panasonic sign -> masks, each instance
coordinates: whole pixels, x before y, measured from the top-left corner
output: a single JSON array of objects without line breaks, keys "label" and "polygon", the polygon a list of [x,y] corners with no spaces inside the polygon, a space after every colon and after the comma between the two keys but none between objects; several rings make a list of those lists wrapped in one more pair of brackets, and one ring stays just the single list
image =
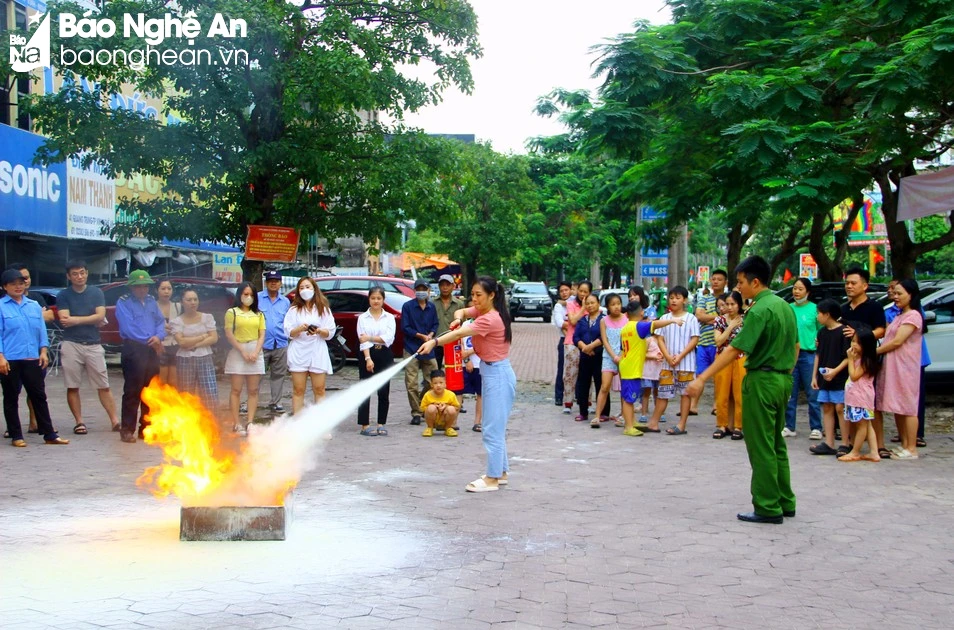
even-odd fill
[{"label": "panasonic sign", "polygon": [[26,131],[0,124],[0,230],[63,237],[67,237],[67,202],[68,192],[67,169],[64,161],[38,165],[35,161],[36,153],[45,142],[43,137]]},{"label": "panasonic sign", "polygon": [[0,194],[8,194],[12,193],[17,196],[45,200],[55,203],[59,201],[62,189],[62,184],[58,175],[50,172],[43,168],[33,167],[27,167],[21,164],[13,164],[5,160],[0,160]]}]

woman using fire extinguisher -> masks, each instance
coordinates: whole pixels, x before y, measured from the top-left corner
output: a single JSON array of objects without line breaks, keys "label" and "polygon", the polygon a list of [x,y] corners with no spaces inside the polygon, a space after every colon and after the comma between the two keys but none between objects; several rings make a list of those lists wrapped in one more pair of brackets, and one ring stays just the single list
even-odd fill
[{"label": "woman using fire extinguisher", "polygon": [[[383,288],[373,286],[368,293],[369,309],[358,317],[357,324],[360,357],[358,363],[360,380],[364,380],[372,377],[375,372],[387,370],[393,363],[393,355],[390,347],[394,341],[396,329],[395,317],[383,309],[385,298]],[[377,390],[377,429],[372,429],[370,425],[370,398],[365,398],[358,410],[358,424],[361,428],[360,435],[367,436],[387,436],[386,424],[389,407],[390,384],[386,383]]]},{"label": "woman using fire extinguisher", "polygon": [[[423,343],[418,351],[422,355],[430,352],[436,344],[445,345],[472,335],[473,346],[481,361],[481,370],[483,397],[483,413],[482,432],[483,442],[488,455],[486,474],[468,484],[465,489],[469,492],[485,492],[494,491],[509,483],[508,474],[509,467],[506,443],[506,429],[516,390],[516,379],[509,360],[509,353],[512,339],[511,320],[503,287],[493,278],[480,276],[471,289],[473,307],[456,311],[451,331]],[[462,319],[471,317],[475,320],[467,325],[461,326]]]}]

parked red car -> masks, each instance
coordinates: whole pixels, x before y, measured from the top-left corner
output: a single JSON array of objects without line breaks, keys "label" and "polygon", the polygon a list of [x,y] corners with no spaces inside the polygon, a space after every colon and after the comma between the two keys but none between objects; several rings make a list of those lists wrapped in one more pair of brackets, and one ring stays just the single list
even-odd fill
[{"label": "parked red car", "polygon": [[[228,351],[223,329],[225,312],[234,305],[234,297],[237,284],[221,282],[213,279],[188,277],[155,277],[154,281],[170,280],[174,286],[173,301],[179,302],[184,289],[193,289],[197,291],[200,302],[199,311],[211,314],[215,318],[219,332],[220,348],[215,349],[217,354]],[[107,352],[120,352],[122,343],[115,313],[115,307],[118,299],[130,291],[124,280],[99,286],[105,295],[107,324],[100,329],[102,342]]]},{"label": "parked red car", "polygon": [[[354,290],[330,290],[322,291],[328,300],[337,325],[342,326],[342,333],[347,341],[347,345],[350,350],[349,358],[359,358],[359,343],[356,329],[358,316],[369,309],[368,298],[368,291]],[[395,340],[391,347],[393,355],[397,358],[402,358],[404,349],[403,336],[401,329],[401,311],[403,304],[412,299],[402,294],[385,292],[385,299],[384,310],[394,315],[396,322],[396,329]]]},{"label": "parked red car", "polygon": [[409,279],[384,276],[322,276],[314,279],[318,287],[323,292],[334,290],[351,290],[366,291],[373,287],[382,287],[387,294],[399,293],[414,298],[414,281]]}]

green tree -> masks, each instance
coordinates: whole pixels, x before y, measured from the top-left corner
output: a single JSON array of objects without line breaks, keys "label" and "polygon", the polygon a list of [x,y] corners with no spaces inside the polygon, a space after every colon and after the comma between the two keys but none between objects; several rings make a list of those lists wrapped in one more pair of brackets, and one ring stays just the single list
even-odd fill
[{"label": "green tree", "polygon": [[451,149],[455,159],[439,181],[448,206],[445,212],[426,214],[417,221],[420,228],[438,233],[437,247],[460,264],[466,295],[479,272],[503,279],[501,272],[507,275],[516,270],[515,259],[525,240],[523,217],[536,207],[536,192],[528,174],[528,161],[524,156],[504,155],[494,152],[488,144],[467,144],[447,139],[440,144]]},{"label": "green tree", "polygon": [[635,234],[627,234],[619,217],[614,215],[616,207],[608,201],[619,170],[611,163],[594,162],[577,155],[533,155],[530,161],[530,175],[537,189],[539,202],[535,209],[523,218],[528,237],[519,259],[525,275],[533,280],[588,279],[595,254],[599,258],[607,277],[603,284],[608,285],[609,275],[618,279],[621,265],[631,261],[631,256],[621,257],[621,243],[631,243],[623,252],[631,252]]},{"label": "green tree", "polygon": [[[194,12],[206,31],[216,13],[248,23],[247,37],[234,39],[197,37],[195,47],[210,50],[216,60],[248,51],[248,64],[189,65],[150,65],[139,71],[126,66],[92,65],[82,70],[94,87],[86,91],[80,81],[68,82],[60,92],[36,101],[29,107],[38,127],[49,137],[43,159],[83,154],[84,161],[104,164],[110,173],[141,173],[163,178],[166,196],[150,201],[123,199],[119,211],[133,219],[114,228],[118,239],[137,233],[149,238],[205,238],[240,243],[249,224],[289,225],[327,237],[358,234],[368,241],[394,234],[397,225],[415,214],[440,211],[445,202],[435,175],[448,153],[424,136],[409,131],[399,122],[403,113],[437,101],[445,88],[453,84],[468,92],[472,86],[468,60],[480,54],[474,11],[465,0],[348,0],[252,2],[237,0],[182,0],[174,6],[160,0],[116,0],[105,4],[102,15],[122,24],[122,13],[144,13],[148,17]],[[126,82],[143,94],[166,95],[167,110],[183,118],[179,124],[164,125],[133,112],[105,107],[108,96]],[[69,40],[72,48],[146,48],[141,38]],[[409,77],[404,68],[424,63],[436,68],[431,81]],[[154,46],[160,53],[181,47],[182,40],[168,39]],[[260,263],[245,262],[246,277],[257,278]],[[53,21],[71,5],[58,3],[52,6]],[[379,112],[399,120],[391,125],[379,121]],[[62,42],[54,35],[53,50]]]},{"label": "green tree", "polygon": [[[656,27],[640,22],[634,30],[601,47],[597,70],[604,78],[596,99],[586,99],[577,92],[558,90],[541,106],[552,111],[562,107],[571,131],[560,139],[573,141],[592,156],[625,156],[635,164],[620,180],[617,196],[653,205],[666,211],[670,229],[709,209],[727,213],[730,266],[765,217],[787,213],[809,227],[809,245],[824,277],[837,277],[846,253],[846,229],[836,235],[834,255],[829,252],[830,209],[845,198],[860,199],[862,191],[874,183],[882,191],[894,266],[902,275],[912,275],[917,257],[954,242],[954,228],[924,242],[913,242],[904,224],[897,222],[897,186],[901,177],[914,173],[915,159],[930,159],[952,146],[951,130],[954,114],[954,6],[952,1],[876,0],[753,2],[749,0],[672,0],[673,23]],[[771,259],[772,249],[761,252]]]}]

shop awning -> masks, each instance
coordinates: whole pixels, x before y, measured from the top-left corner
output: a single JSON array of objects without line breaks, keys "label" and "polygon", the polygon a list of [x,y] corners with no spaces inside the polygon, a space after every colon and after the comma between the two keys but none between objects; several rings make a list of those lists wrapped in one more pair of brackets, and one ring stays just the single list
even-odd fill
[{"label": "shop awning", "polygon": [[404,252],[401,256],[401,267],[402,271],[409,271],[412,269],[419,269],[432,267],[438,269],[444,269],[449,266],[457,266],[458,263],[449,259],[447,255],[441,254],[435,254],[427,255],[422,253]]}]

